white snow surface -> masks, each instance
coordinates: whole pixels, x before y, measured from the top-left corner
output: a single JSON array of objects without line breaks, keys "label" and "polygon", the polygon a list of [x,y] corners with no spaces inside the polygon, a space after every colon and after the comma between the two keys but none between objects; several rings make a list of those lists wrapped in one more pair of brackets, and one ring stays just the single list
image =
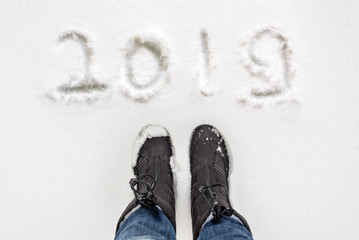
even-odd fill
[{"label": "white snow surface", "polygon": [[230,180],[230,195],[233,207],[247,218],[256,240],[348,239],[355,240],[359,237],[359,123],[359,14],[359,1],[289,1],[285,0],[227,1],[203,0],[194,1],[136,0],[19,1],[2,0],[0,6],[0,224],[0,239],[13,240],[113,239],[117,220],[133,196],[128,183],[133,174],[131,165],[136,138],[140,130],[149,124],[160,125],[167,129],[176,152],[176,189],[177,239],[191,240],[189,141],[193,129],[200,124],[211,124],[219,129],[231,151],[233,165]]}]

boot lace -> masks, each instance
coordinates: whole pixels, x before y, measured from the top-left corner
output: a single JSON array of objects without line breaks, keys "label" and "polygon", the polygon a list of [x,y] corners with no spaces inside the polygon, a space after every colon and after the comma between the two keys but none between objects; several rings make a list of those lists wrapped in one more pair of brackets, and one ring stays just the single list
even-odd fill
[{"label": "boot lace", "polygon": [[[221,215],[225,215],[230,216],[232,215],[234,211],[230,204],[228,190],[226,186],[222,184],[212,184],[214,185],[204,186],[200,186],[198,190],[206,200],[210,207],[211,207],[211,211],[214,218],[213,221],[218,222]],[[223,189],[225,194],[226,198],[229,208],[227,208],[221,205],[221,204],[217,198],[217,194],[214,188],[218,188],[218,187]],[[205,194],[207,192],[210,194]]]},{"label": "boot lace", "polygon": [[[154,193],[155,188],[157,184],[159,172],[160,172],[160,158],[161,157],[157,156],[153,158],[154,166],[154,174],[155,176],[150,175],[152,174],[144,173],[139,175],[135,178],[130,179],[130,186],[134,193],[136,201],[136,203],[145,206],[150,209],[155,205],[154,202],[156,200],[156,196]],[[142,188],[143,184],[145,186],[145,190],[140,191],[139,189]],[[151,183],[149,183],[148,178],[152,179]],[[145,180],[147,177],[147,181]]]},{"label": "boot lace", "polygon": [[[153,201],[156,200],[156,195],[155,197],[154,190],[156,186],[157,182],[157,181],[152,175],[148,174],[142,174],[134,178],[133,177],[130,181],[130,186],[134,193],[136,201],[136,203],[143,205],[150,209],[153,205]],[[142,184],[146,186],[145,191],[140,191],[139,188],[140,184]],[[153,180],[151,184],[147,181],[144,180],[147,176]]]}]

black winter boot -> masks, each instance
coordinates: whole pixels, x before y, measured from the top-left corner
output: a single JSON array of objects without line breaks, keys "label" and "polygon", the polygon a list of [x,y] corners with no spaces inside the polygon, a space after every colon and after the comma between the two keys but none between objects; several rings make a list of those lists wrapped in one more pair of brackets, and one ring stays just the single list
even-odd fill
[{"label": "black winter boot", "polygon": [[191,185],[191,211],[192,221],[193,239],[197,239],[202,226],[211,213],[213,217],[213,221],[218,222],[221,216],[225,215],[229,216],[234,215],[238,217],[250,232],[250,227],[245,219],[231,207],[228,189],[229,159],[226,145],[224,140],[218,130],[212,126],[208,125],[201,125],[196,128],[192,135],[190,150],[190,166],[192,178]]},{"label": "black winter boot", "polygon": [[176,231],[175,212],[175,199],[173,185],[173,177],[172,168],[174,159],[173,158],[173,150],[170,137],[168,131],[161,126],[149,125],[142,129],[135,143],[135,149],[133,165],[134,173],[137,177],[130,180],[130,186],[134,193],[135,198],[127,207],[120,218],[117,225],[116,232],[119,230],[120,225],[127,216],[136,206],[140,205],[150,209],[159,206],[171,222]]}]

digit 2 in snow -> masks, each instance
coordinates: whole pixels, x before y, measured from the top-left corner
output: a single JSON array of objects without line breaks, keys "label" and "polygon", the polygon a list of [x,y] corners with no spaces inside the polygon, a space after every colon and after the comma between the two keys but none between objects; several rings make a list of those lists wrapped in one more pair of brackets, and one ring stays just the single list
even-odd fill
[{"label": "digit 2 in snow", "polygon": [[83,64],[82,62],[83,69],[79,71],[81,74],[74,74],[69,76],[68,82],[62,84],[48,94],[49,97],[54,100],[63,100],[73,102],[90,102],[95,100],[107,89],[107,85],[101,83],[94,79],[91,72],[91,68],[92,58],[94,54],[94,50],[90,46],[88,37],[84,34],[80,32],[73,31],[69,31],[61,34],[59,38],[59,42],[62,43],[66,41],[72,41],[79,44],[81,48],[82,52]]}]

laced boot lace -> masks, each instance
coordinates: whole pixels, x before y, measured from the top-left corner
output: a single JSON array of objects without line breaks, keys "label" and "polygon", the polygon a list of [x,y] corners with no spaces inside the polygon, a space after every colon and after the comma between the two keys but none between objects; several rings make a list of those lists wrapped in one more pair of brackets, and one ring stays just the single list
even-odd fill
[{"label": "laced boot lace", "polygon": [[[228,191],[227,187],[222,184],[214,184],[212,185],[206,186],[202,186],[198,189],[201,193],[203,197],[204,197],[211,208],[211,211],[214,218],[213,221],[218,222],[220,218],[221,215],[225,215],[229,216],[233,214],[234,210],[232,208],[230,204]],[[221,204],[217,198],[217,194],[214,188],[218,188],[218,187],[223,189],[225,193],[226,198],[229,208],[227,208],[221,205]],[[209,195],[204,193],[208,191]]]},{"label": "laced boot lace", "polygon": [[[134,193],[136,201],[136,203],[143,205],[150,209],[154,206],[153,201],[157,199],[154,193],[154,190],[156,186],[157,182],[155,178],[152,175],[148,174],[142,174],[134,178],[133,177],[130,181],[130,186]],[[152,179],[153,181],[151,184],[144,180],[146,176]],[[145,191],[142,190],[142,193],[139,189],[140,187],[140,183],[146,186]]]},{"label": "laced boot lace", "polygon": [[[155,188],[157,184],[158,177],[160,170],[160,158],[161,157],[157,156],[153,158],[154,166],[154,174],[155,176],[150,175],[152,174],[144,173],[139,175],[135,178],[130,179],[130,186],[134,193],[136,201],[136,203],[145,206],[150,209],[155,205],[154,202],[156,200],[156,196],[154,193]],[[146,177],[151,179],[153,183],[148,183],[150,182],[145,180]],[[143,187],[141,186],[145,186],[145,190],[138,190]]]}]

